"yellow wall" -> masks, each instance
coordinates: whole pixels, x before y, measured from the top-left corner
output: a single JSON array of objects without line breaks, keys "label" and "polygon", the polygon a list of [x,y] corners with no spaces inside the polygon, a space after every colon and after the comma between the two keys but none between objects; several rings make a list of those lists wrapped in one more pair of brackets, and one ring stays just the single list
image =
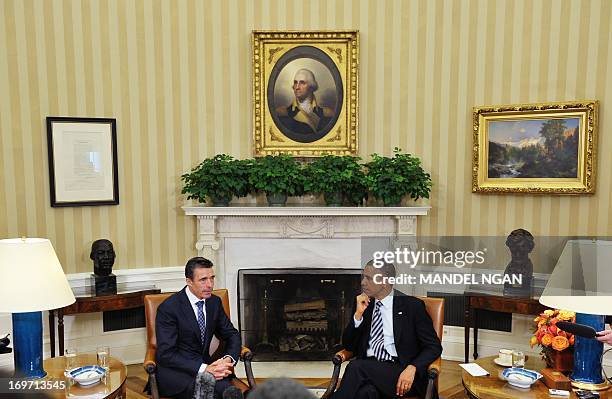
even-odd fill
[{"label": "yellow wall", "polygon": [[[479,0],[359,1],[322,0],[256,1],[240,0],[217,1],[62,1],[0,0],[0,237],[43,236],[51,238],[67,273],[91,271],[88,253],[91,241],[104,236],[115,242],[118,268],[181,265],[193,253],[194,221],[182,215],[179,176],[203,158],[223,151],[239,157],[251,156],[251,29],[358,29],[361,33],[360,104],[360,154],[389,153],[395,145],[420,156],[434,179],[431,215],[421,221],[420,234],[505,234],[521,226],[539,235],[611,234],[612,121],[608,117],[612,103],[612,1],[528,0],[504,1]],[[593,196],[476,195],[471,193],[471,107],[475,105],[572,100],[585,98],[601,100],[597,193]],[[45,116],[115,117],[118,121],[120,206],[56,209],[50,208]]]}]

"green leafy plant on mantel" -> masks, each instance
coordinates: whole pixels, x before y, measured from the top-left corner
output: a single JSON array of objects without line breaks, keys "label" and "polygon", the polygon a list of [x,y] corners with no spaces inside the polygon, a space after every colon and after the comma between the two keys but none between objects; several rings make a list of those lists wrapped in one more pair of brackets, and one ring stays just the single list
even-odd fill
[{"label": "green leafy plant on mantel", "polygon": [[283,154],[279,155],[270,155],[254,159],[250,167],[249,180],[249,184],[255,189],[266,193],[270,205],[277,206],[282,206],[286,201],[288,196],[298,196],[304,194],[304,180],[300,164],[290,155]]},{"label": "green leafy plant on mantel", "polygon": [[207,158],[198,165],[192,169],[190,173],[182,174],[181,179],[184,183],[182,194],[188,194],[187,199],[195,199],[203,204],[207,199],[211,200],[214,206],[227,206],[231,200],[233,196],[240,197],[246,196],[251,190],[248,179],[251,160],[238,160],[229,155],[223,154],[218,154],[211,158]]},{"label": "green leafy plant on mantel", "polygon": [[372,160],[365,165],[367,169],[366,179],[369,190],[375,198],[382,200],[385,206],[399,206],[404,195],[409,195],[412,199],[416,200],[420,198],[429,198],[432,183],[430,174],[423,170],[420,159],[409,154],[402,154],[401,149],[396,147],[394,150],[394,157],[387,157],[381,156],[376,153],[372,154]]},{"label": "green leafy plant on mantel", "polygon": [[361,204],[363,199],[367,197],[367,189],[365,177],[362,166],[358,163],[362,158],[350,156],[343,156],[327,155],[315,160],[306,166],[304,174],[305,176],[305,191],[311,193],[317,194],[322,193],[328,206],[338,206],[342,205],[343,197],[352,205],[356,205]]}]

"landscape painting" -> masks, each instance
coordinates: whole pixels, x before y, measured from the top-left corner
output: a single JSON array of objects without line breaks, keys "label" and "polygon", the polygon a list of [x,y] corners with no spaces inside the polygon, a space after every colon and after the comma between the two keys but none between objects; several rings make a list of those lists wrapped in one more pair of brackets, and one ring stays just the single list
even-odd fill
[{"label": "landscape painting", "polygon": [[595,100],[582,101],[483,106],[473,108],[472,127],[473,142],[472,153],[472,191],[479,193],[564,194],[591,194],[595,192],[597,135],[599,102]]},{"label": "landscape painting", "polygon": [[547,119],[496,121],[489,121],[488,164],[488,178],[576,178],[578,173],[579,118],[551,118]]}]

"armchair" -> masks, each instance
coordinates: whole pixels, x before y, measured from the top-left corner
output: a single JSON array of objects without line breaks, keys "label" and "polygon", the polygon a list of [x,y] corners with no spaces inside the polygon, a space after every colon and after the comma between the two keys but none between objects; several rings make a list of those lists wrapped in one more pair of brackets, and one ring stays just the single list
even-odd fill
[{"label": "armchair", "polygon": [[[444,299],[440,298],[418,297],[425,302],[426,309],[433,322],[433,326],[440,340],[442,341],[444,313]],[[332,359],[334,367],[330,383],[322,397],[324,399],[328,398],[336,389],[338,382],[342,363],[350,360],[353,356],[352,352],[343,349],[336,353]],[[428,384],[425,399],[431,399],[434,387],[437,387],[437,378],[441,370],[441,358],[438,358],[428,366]],[[404,399],[419,399],[410,397]]]},{"label": "armchair", "polygon": [[[173,293],[164,293],[160,294],[148,295],[144,297],[147,333],[147,351],[143,365],[149,379],[148,384],[152,398],[159,399],[159,395],[157,383],[156,372],[157,367],[155,358],[156,348],[155,320],[158,306]],[[238,379],[233,379],[233,384],[243,392],[253,389],[256,385],[252,370],[251,362],[253,355],[249,348],[243,346],[240,355],[240,359],[244,362],[248,385]],[[227,289],[218,289],[213,291],[213,294],[221,298],[223,308],[228,317],[230,316],[229,297]],[[223,353],[224,343],[220,341],[212,356],[214,360],[220,358]],[[211,345],[211,352],[213,347],[215,341]]]}]

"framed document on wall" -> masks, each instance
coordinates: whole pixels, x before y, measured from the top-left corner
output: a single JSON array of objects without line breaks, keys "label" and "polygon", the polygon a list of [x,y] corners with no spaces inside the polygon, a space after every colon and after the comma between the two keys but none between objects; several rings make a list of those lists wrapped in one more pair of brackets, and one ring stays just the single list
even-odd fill
[{"label": "framed document on wall", "polygon": [[119,204],[117,153],[116,124],[116,119],[102,118],[47,117],[47,130],[50,188],[50,202],[52,207],[115,205]]}]

